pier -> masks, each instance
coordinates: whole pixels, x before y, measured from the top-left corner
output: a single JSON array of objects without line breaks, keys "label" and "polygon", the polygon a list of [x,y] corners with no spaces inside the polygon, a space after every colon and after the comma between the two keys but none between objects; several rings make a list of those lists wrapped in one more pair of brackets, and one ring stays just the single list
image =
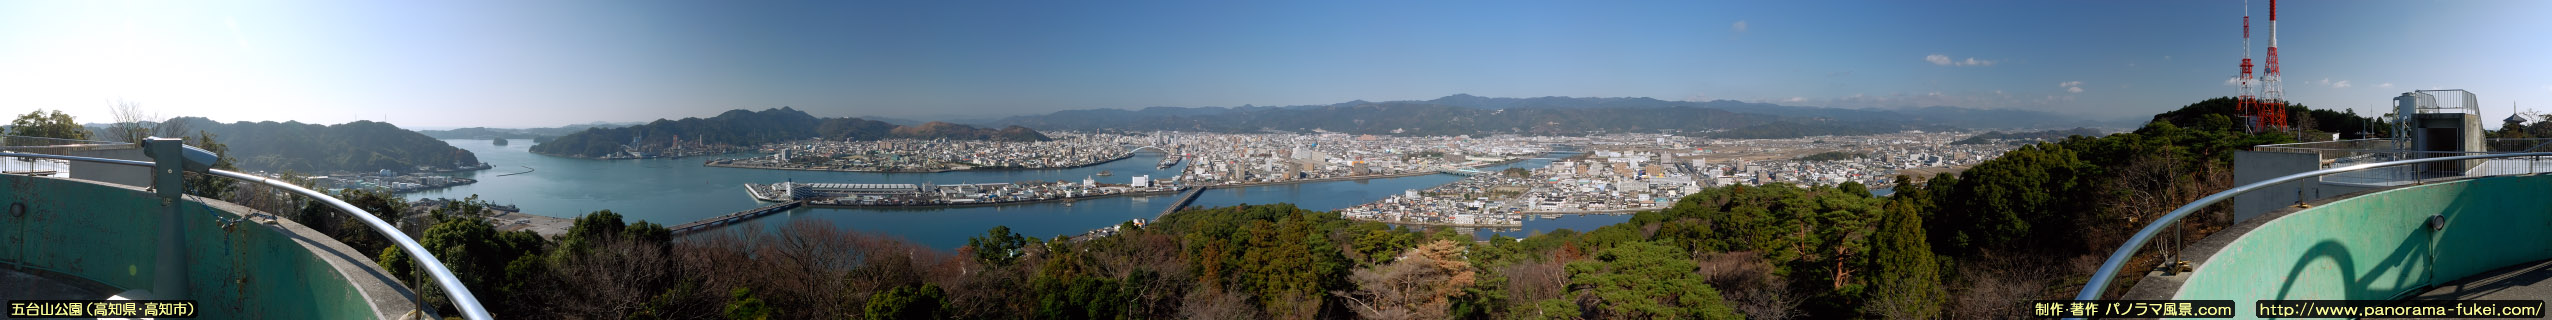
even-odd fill
[{"label": "pier", "polygon": [[1210,187],[1187,187],[1185,191],[1179,195],[1178,199],[1176,200],[1155,219],[1156,221],[1160,218],[1172,213],[1176,212],[1193,203],[1205,190],[1210,189]]},{"label": "pier", "polygon": [[801,200],[797,201],[791,201],[723,215],[671,227],[672,234],[679,235],[708,230],[716,227],[725,226],[763,216],[786,211],[804,205],[806,201]]},{"label": "pier", "polygon": [[531,173],[536,170],[527,166],[521,166],[527,170],[520,172],[510,173],[495,175],[499,177],[517,175]]}]

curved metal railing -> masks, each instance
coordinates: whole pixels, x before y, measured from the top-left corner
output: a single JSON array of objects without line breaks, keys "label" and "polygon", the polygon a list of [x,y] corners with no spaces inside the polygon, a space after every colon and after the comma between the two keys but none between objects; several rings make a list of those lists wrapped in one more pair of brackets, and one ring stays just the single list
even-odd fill
[{"label": "curved metal railing", "polygon": [[2154,236],[2171,224],[2201,209],[2241,194],[2274,185],[2328,175],[2384,167],[2434,162],[2521,157],[2539,157],[2552,156],[2552,152],[2536,152],[2532,153],[2511,153],[2440,157],[2360,164],[2299,173],[2266,180],[2236,187],[2210,195],[2180,207],[2154,221],[2136,233],[2104,262],[2075,299],[2080,300],[2098,300],[2126,261]]},{"label": "curved metal railing", "polygon": [[[389,223],[340,199],[309,189],[272,179],[230,171],[209,169],[205,171],[213,175],[273,186],[287,191],[316,199],[348,214],[359,218],[376,231],[387,237],[409,255],[418,259],[420,265],[432,276],[465,318],[473,320],[487,320],[492,318],[467,287],[428,250]],[[90,162],[145,167],[154,167],[154,163],[141,161],[58,155],[0,152],[0,157],[38,158]],[[422,309],[430,307],[420,303],[417,308]],[[423,263],[430,261],[437,263]]]}]

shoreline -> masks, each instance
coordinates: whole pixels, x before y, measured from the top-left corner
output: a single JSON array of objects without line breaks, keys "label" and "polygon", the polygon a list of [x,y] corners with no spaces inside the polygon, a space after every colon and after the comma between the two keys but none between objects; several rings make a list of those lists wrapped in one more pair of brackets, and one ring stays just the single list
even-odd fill
[{"label": "shoreline", "polygon": [[[1463,224],[1417,221],[1390,221],[1374,219],[1366,219],[1342,216],[1345,219],[1355,221],[1373,222],[1397,225],[1422,226],[1460,227],[1475,228],[1523,228],[1522,224],[1509,225],[1497,224]],[[1527,212],[1517,213],[1518,216],[1556,215],[1630,215],[1639,212],[1658,210],[1663,208],[1646,208],[1644,209],[1626,209],[1550,212]]]},{"label": "shoreline", "polygon": [[838,204],[826,204],[810,201],[804,207],[874,209],[925,209],[994,206],[1017,205],[1074,201],[1115,197],[1132,197],[1166,195],[1174,195],[1178,193],[1177,189],[1157,191],[1141,191],[1065,198],[1007,201],[995,202],[967,203],[929,204],[880,205]]},{"label": "shoreline", "polygon": [[1608,215],[1631,214],[1646,211],[1663,210],[1666,208],[1634,208],[1630,209],[1614,209],[1592,210],[1560,211],[1526,211],[1518,214],[1525,215]]},{"label": "shoreline", "polygon": [[[1390,174],[1379,174],[1359,176],[1316,178],[1309,179],[1265,182],[1257,182],[1226,184],[1208,185],[1205,187],[1220,188],[1252,187],[1291,184],[1363,180],[1374,179],[1387,179],[1413,177],[1440,174],[1452,174],[1438,171],[1423,171],[1417,172]],[[1516,158],[1484,164],[1478,167],[1484,167],[1510,164],[1531,158]]]},{"label": "shoreline", "polygon": [[869,170],[779,167],[741,164],[724,164],[714,163],[718,160],[703,161],[703,165],[709,167],[737,168],[742,169],[781,170],[832,172],[896,173],[938,173],[963,171],[1048,170],[1074,169],[1099,165],[1131,158],[1135,154],[1130,152],[1109,159],[1083,164],[1067,166],[1035,168],[1015,167],[976,167],[965,169],[909,170]]},{"label": "shoreline", "polygon": [[[976,203],[931,204],[881,205],[865,205],[825,204],[809,201],[804,207],[851,209],[924,209],[1015,205],[1096,199],[1111,197],[1168,195],[1177,194],[1177,189],[1161,191],[1143,191],[1081,197]],[[1320,178],[1282,181],[1209,185],[1183,186],[1202,188],[1207,190],[1223,188],[1239,188],[1329,182],[1403,178],[1449,173],[1434,171],[1422,171],[1408,173]],[[1526,156],[1484,164],[1478,167],[1483,167],[1510,164],[1530,159]],[[1133,155],[1129,153],[1120,158],[1100,163],[1113,162]],[[783,169],[784,170],[829,171],[835,170]]]}]

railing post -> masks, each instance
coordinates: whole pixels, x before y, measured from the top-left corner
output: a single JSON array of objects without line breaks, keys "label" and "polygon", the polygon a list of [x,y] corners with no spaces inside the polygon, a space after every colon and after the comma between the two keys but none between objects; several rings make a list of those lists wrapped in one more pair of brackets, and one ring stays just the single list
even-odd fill
[{"label": "railing post", "polygon": [[185,264],[186,257],[183,247],[185,235],[183,225],[185,219],[181,213],[185,184],[182,173],[185,169],[182,139],[150,138],[144,141],[144,146],[155,162],[151,173],[152,185],[158,195],[162,198],[158,245],[154,270],[153,299],[186,299],[188,294]]}]

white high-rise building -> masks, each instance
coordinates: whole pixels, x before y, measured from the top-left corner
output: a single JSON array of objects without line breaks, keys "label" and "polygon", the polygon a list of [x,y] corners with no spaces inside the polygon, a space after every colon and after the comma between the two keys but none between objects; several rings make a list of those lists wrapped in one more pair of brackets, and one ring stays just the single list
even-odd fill
[{"label": "white high-rise building", "polygon": [[1137,188],[1150,187],[1150,180],[1147,175],[1133,176],[1130,185]]}]

